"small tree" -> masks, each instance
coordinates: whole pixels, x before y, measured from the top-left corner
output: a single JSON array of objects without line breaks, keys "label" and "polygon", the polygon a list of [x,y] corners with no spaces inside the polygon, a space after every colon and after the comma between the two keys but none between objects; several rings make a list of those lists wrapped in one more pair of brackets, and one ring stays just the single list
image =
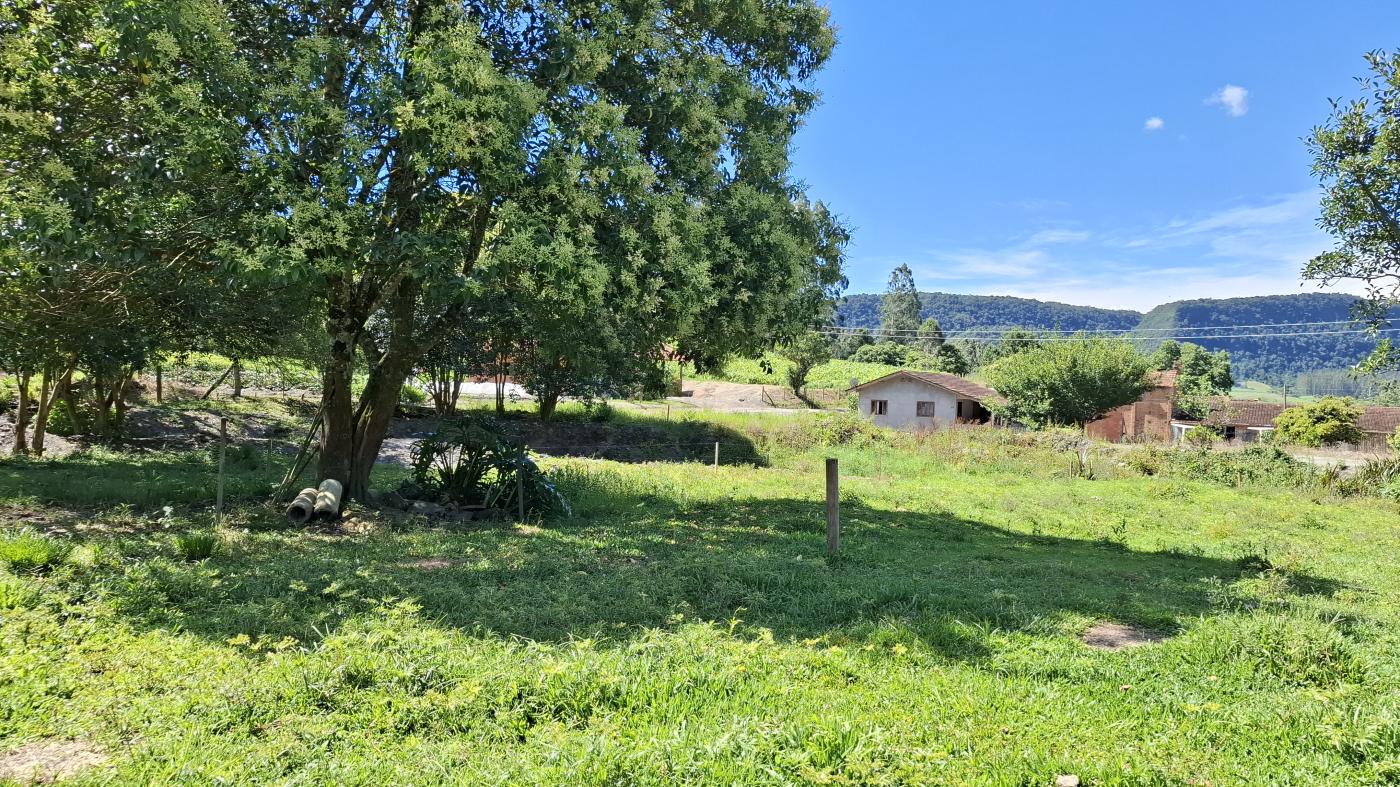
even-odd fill
[{"label": "small tree", "polygon": [[866,328],[861,328],[853,332],[844,333],[833,341],[831,349],[832,357],[843,360],[849,359],[861,348],[875,342]]},{"label": "small tree", "polygon": [[1153,369],[1161,371],[1172,369],[1181,358],[1182,350],[1182,345],[1175,340],[1167,339],[1162,342],[1153,352],[1149,359]]},{"label": "small tree", "polygon": [[1072,339],[1047,342],[1003,358],[985,369],[987,379],[1006,401],[991,405],[996,414],[1011,420],[1039,427],[1050,425],[1084,425],[1114,408],[1136,401],[1150,388],[1148,359],[1127,342],[1076,334]]},{"label": "small tree", "polygon": [[866,363],[876,363],[895,366],[907,366],[911,360],[908,349],[892,341],[882,341],[882,342],[866,345],[860,348],[851,356],[851,360]]},{"label": "small tree", "polygon": [[1274,438],[1282,443],[1314,447],[1344,443],[1358,443],[1365,437],[1357,424],[1364,410],[1350,398],[1324,397],[1313,403],[1284,410],[1274,421],[1275,430]]},{"label": "small tree", "polygon": [[915,343],[916,348],[931,355],[936,354],[939,348],[945,344],[945,336],[940,324],[936,318],[928,317],[920,326],[918,330],[918,337]]},{"label": "small tree", "polygon": [[829,345],[821,335],[814,332],[809,332],[799,337],[781,348],[780,355],[792,363],[787,372],[787,382],[794,394],[802,397],[808,376],[813,368],[832,359]]},{"label": "small tree", "polygon": [[908,266],[902,264],[891,273],[886,293],[883,297],[880,307],[881,330],[885,335],[885,341],[893,341],[899,344],[909,344],[913,342],[918,329],[921,307],[918,293],[913,280],[912,273]]},{"label": "small tree", "polygon": [[970,365],[967,359],[957,347],[946,343],[937,347],[934,353],[935,362],[939,371],[960,376],[968,374],[970,370]]},{"label": "small tree", "polygon": [[1228,352],[1222,350],[1213,353],[1195,344],[1187,343],[1180,345],[1173,363],[1179,370],[1176,382],[1176,407],[1197,420],[1204,418],[1208,414],[1210,398],[1228,393],[1234,384],[1231,362]]}]

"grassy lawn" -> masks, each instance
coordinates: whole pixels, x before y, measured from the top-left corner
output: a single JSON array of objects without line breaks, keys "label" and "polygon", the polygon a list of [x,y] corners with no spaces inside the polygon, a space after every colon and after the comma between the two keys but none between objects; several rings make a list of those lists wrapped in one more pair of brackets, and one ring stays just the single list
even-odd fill
[{"label": "grassy lawn", "polygon": [[[61,508],[38,523],[75,547],[53,570],[0,574],[0,751],[48,738],[86,740],[109,753],[109,765],[78,774],[90,783],[498,784],[1051,784],[1056,774],[1079,774],[1086,784],[1386,784],[1400,782],[1400,504],[1141,476],[1100,457],[1096,480],[1069,479],[1067,456],[1030,437],[963,429],[915,441],[852,428],[839,418],[818,427],[725,415],[716,424],[750,438],[767,465],[710,467],[699,463],[556,460],[552,470],[578,510],[572,519],[482,527],[355,513],[346,535],[290,528],[250,501],[220,531],[224,548],[206,562],[181,561],[171,534],[210,525],[187,487],[207,459],[91,457],[42,462],[0,461],[0,528],[12,533],[29,522],[13,512],[50,500]],[[823,557],[822,458],[837,455],[843,467],[844,553]],[[1089,649],[1079,635],[1100,620],[1132,624],[1167,636],[1161,643],[1115,652]],[[154,523],[115,503],[153,504],[175,503],[176,515]],[[102,499],[78,491],[82,479],[100,479]]]}]

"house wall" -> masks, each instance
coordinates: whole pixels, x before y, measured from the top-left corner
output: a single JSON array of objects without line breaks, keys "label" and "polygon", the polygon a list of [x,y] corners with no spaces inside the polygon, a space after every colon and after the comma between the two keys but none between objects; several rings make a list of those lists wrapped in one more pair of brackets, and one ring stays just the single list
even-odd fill
[{"label": "house wall", "polygon": [[[860,412],[878,425],[894,428],[918,430],[950,425],[956,422],[958,397],[950,391],[928,383],[908,378],[899,378],[871,385],[859,391]],[[933,418],[916,416],[916,406],[919,401],[935,401],[935,414]],[[884,400],[888,402],[886,414],[882,416],[871,414],[871,400]]]},{"label": "house wall", "polygon": [[1166,442],[1172,439],[1171,424],[1173,409],[1172,401],[1175,390],[1169,386],[1158,386],[1149,391],[1137,402],[1117,408],[1098,420],[1086,425],[1086,433],[1089,437],[1116,443],[1124,440]]}]

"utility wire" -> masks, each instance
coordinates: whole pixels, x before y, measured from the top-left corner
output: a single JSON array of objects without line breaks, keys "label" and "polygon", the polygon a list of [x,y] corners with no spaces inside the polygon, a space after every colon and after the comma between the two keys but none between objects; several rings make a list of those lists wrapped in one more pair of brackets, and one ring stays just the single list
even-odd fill
[{"label": "utility wire", "polygon": [[[1320,336],[1370,335],[1400,332],[1400,328],[1377,329],[1262,333],[1199,335],[1150,336],[1115,335],[1102,338],[1125,341],[1165,340],[1206,340],[1252,338],[1298,338]],[[1002,341],[1000,336],[967,336],[954,334],[945,336],[945,341],[965,341],[989,343]],[[864,334],[872,338],[910,339],[914,337],[876,332]],[[1032,337],[1039,341],[1044,342],[1067,341],[1073,337],[1057,336],[1059,337]],[[818,330],[819,334],[836,337],[845,337],[853,334],[823,330]],[[1093,332],[1075,332],[1085,334],[1091,337],[1098,336]]]},{"label": "utility wire", "polygon": [[[955,338],[973,335],[1004,335],[1008,333],[1057,334],[1117,334],[1134,335],[1146,332],[1235,330],[1262,328],[1281,328],[1356,324],[1355,320],[1224,325],[1206,326],[1180,326],[1160,328],[1102,329],[1036,329],[1019,327],[998,329],[972,329],[965,331],[946,331]],[[871,329],[848,326],[822,326],[815,329],[820,332],[834,332],[858,335],[862,333],[874,334],[919,336],[919,329]],[[1163,338],[1155,336],[1147,336],[1143,338]]]}]

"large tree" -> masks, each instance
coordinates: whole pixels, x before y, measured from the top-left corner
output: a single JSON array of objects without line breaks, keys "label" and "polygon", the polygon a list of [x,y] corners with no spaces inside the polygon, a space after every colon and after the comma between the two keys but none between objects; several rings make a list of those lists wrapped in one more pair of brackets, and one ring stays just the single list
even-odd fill
[{"label": "large tree", "polygon": [[[1400,55],[1376,51],[1365,55],[1372,72],[1361,80],[1362,95],[1350,101],[1333,100],[1329,120],[1314,129],[1307,143],[1313,158],[1313,171],[1324,188],[1320,225],[1335,238],[1335,247],[1308,262],[1303,276],[1329,285],[1348,281],[1361,283],[1368,293],[1358,316],[1380,327],[1390,309],[1400,302]],[[1376,374],[1400,370],[1400,352],[1389,339],[1381,339],[1375,352],[1359,370]]]},{"label": "large tree", "polygon": [[885,335],[883,341],[893,341],[900,344],[911,344],[915,341],[916,333],[920,326],[919,320],[921,308],[918,292],[913,279],[912,272],[907,265],[901,264],[891,273],[886,292],[883,297],[879,309],[881,330]]},{"label": "large tree", "polygon": [[[67,149],[100,154],[117,176],[92,183],[89,201],[136,206],[136,228],[108,226],[79,238],[90,249],[118,248],[159,261],[165,270],[214,267],[266,291],[294,286],[325,324],[320,474],[346,481],[350,496],[362,496],[404,380],[454,325],[513,297],[497,269],[506,262],[541,286],[518,308],[498,311],[535,317],[503,338],[488,325],[480,339],[504,364],[506,342],[574,369],[604,351],[608,362],[659,353],[666,341],[694,360],[758,350],[806,330],[840,286],[844,228],[818,203],[809,202],[788,174],[790,140],[817,99],[808,83],[835,43],[826,11],[813,0],[583,2],[496,0],[129,0],[79,0],[62,8],[75,22],[55,36],[73,63],[106,57],[106,67],[85,75],[110,103],[66,109],[68,88],[29,99],[36,134],[57,115],[81,129]],[[76,188],[47,203],[46,227],[64,226],[85,196]],[[53,58],[42,41],[11,57],[38,80]],[[28,29],[48,11],[16,11],[4,5],[6,31]],[[48,257],[73,258],[80,247],[60,231]],[[594,347],[590,321],[606,317],[607,344]],[[72,32],[83,27],[117,31],[98,39]],[[357,369],[367,376],[362,395],[351,392]],[[30,236],[47,237],[30,218],[23,219]],[[43,172],[20,165],[36,184]]]},{"label": "large tree", "polygon": [[1033,426],[1062,425],[1082,426],[1099,418],[1112,409],[1136,401],[1151,387],[1148,381],[1149,361],[1127,341],[1080,335],[1068,339],[1047,341],[1000,359],[983,370],[987,380],[1006,400],[991,406],[998,414],[1011,420]]}]

